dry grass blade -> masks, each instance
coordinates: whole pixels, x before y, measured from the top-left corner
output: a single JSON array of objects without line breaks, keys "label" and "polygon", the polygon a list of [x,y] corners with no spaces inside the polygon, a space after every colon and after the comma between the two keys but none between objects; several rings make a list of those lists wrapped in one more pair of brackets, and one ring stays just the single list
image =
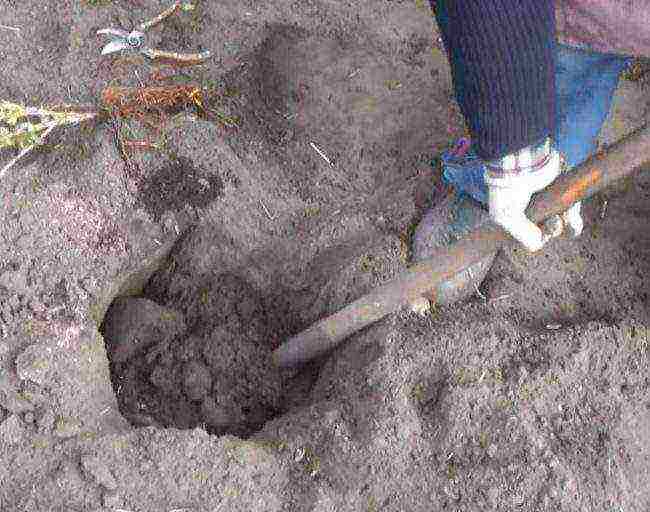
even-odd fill
[{"label": "dry grass blade", "polygon": [[151,28],[161,23],[162,21],[178,11],[183,7],[181,1],[177,0],[174,4],[169,7],[159,14],[153,18],[139,25],[139,30],[143,32],[147,31]]}]

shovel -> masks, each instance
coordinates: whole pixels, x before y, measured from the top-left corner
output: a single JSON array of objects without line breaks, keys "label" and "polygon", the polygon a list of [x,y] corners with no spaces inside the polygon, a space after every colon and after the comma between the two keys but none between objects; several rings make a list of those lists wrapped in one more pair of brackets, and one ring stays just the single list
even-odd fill
[{"label": "shovel", "polygon": [[[335,313],[317,322],[304,331],[292,337],[273,352],[272,363],[281,368],[297,367],[326,353],[351,335],[407,305],[420,302],[425,296],[435,303],[435,298],[431,293],[438,285],[507,244],[515,243],[509,235],[494,223],[476,228],[463,239],[448,247],[438,248],[430,258],[415,265],[399,277],[379,287]],[[590,197],[624,177],[643,171],[647,172],[650,161],[650,127],[645,125],[584,162],[569,173],[560,176],[544,190],[535,195],[526,212],[529,218],[538,223],[567,210],[573,203]]]}]

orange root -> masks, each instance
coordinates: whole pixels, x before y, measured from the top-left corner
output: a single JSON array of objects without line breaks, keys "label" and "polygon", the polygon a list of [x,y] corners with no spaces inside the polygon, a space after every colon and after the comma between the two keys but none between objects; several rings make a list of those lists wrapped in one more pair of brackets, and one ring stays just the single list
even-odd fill
[{"label": "orange root", "polygon": [[126,117],[146,111],[163,111],[192,104],[202,109],[202,100],[199,88],[189,85],[177,85],[173,86],[145,87],[141,88],[121,87],[107,87],[102,92],[102,103],[113,110],[119,117]]}]

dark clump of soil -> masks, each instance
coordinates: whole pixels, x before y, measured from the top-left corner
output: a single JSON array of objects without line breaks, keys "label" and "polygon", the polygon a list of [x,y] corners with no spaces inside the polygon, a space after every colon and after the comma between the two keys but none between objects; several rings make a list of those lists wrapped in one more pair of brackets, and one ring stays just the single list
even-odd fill
[{"label": "dark clump of soil", "polygon": [[[195,285],[175,294],[160,293],[156,297],[159,305],[148,299],[149,311],[162,311],[152,319],[142,312],[139,326],[126,321],[137,315],[136,309],[141,298],[120,298],[108,311],[102,327],[109,351],[113,384],[122,414],[136,426],[154,426],[187,429],[202,426],[210,433],[249,436],[278,412],[281,386],[280,372],[270,364],[271,347],[265,325],[262,305],[253,288],[243,279],[232,273],[224,273],[211,279],[195,279]],[[143,330],[142,323],[159,324]],[[122,354],[134,352],[133,356],[126,360]],[[123,347],[129,343],[136,348]]]},{"label": "dark clump of soil", "polygon": [[195,167],[190,159],[182,156],[174,156],[154,174],[148,177],[141,185],[137,201],[158,221],[165,212],[181,210],[187,205],[197,208],[205,207],[215,200],[223,196],[224,184],[223,180],[220,176],[211,174]]}]

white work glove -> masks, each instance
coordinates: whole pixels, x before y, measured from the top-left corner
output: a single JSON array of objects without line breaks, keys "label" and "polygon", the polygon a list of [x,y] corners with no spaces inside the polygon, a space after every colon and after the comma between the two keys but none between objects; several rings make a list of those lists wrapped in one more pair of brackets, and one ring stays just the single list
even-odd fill
[{"label": "white work glove", "polygon": [[552,148],[548,138],[544,144],[533,149],[527,148],[496,161],[488,162],[485,174],[485,180],[488,186],[489,213],[494,222],[501,226],[530,252],[537,252],[552,238],[561,235],[566,225],[570,234],[575,237],[582,233],[583,223],[580,213],[580,202],[574,203],[571,208],[559,216],[555,216],[545,222],[544,231],[526,217],[525,211],[534,193],[543,189],[553,182],[561,172],[561,155]]}]

